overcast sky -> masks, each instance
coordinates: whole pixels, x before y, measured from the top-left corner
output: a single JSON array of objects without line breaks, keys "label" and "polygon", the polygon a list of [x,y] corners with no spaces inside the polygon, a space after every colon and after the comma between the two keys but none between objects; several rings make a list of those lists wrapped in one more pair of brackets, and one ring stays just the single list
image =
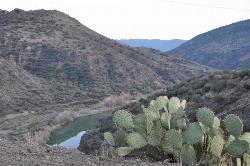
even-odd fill
[{"label": "overcast sky", "polygon": [[139,38],[154,39],[189,39],[199,34],[218,27],[242,20],[249,19],[250,17],[250,0],[0,0],[1,4],[0,8],[9,11],[15,8],[20,8],[25,10],[44,9],[56,9],[66,13],[80,21],[84,25],[110,38],[117,39]]}]

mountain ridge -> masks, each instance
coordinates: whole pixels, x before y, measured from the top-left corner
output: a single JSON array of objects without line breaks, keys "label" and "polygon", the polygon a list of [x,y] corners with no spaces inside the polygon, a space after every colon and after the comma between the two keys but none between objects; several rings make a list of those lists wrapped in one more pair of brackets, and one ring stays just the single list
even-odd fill
[{"label": "mountain ridge", "polygon": [[220,27],[210,31],[201,34],[184,43],[184,44],[168,52],[169,54],[173,54],[175,56],[184,58],[205,65],[215,68],[222,69],[246,69],[250,68],[250,37],[249,39],[250,31],[250,20],[248,19]]},{"label": "mountain ridge", "polygon": [[[211,69],[182,59],[160,54],[152,51],[143,51],[122,45],[95,32],[83,25],[75,19],[61,12],[54,10],[42,10],[26,11],[18,9],[9,12],[5,12],[0,15],[0,58],[13,64],[19,66],[19,70],[29,74],[29,75],[45,82],[46,85],[53,89],[49,95],[53,96],[57,99],[49,100],[48,104],[69,103],[73,101],[80,101],[84,104],[89,104],[84,101],[92,101],[89,103],[95,103],[112,94],[118,94],[122,92],[127,92],[132,94],[143,93],[147,93],[168,87],[194,76],[201,74]],[[10,100],[16,101],[17,98],[13,95]],[[25,102],[30,103],[30,98],[27,97]],[[34,106],[42,101],[36,101],[33,105]],[[22,92],[26,94],[28,88]],[[6,82],[3,77],[1,82]],[[32,105],[25,109],[31,109]],[[16,111],[23,111],[21,108]],[[9,109],[5,108],[5,112]],[[6,105],[10,106],[10,103]]]}]

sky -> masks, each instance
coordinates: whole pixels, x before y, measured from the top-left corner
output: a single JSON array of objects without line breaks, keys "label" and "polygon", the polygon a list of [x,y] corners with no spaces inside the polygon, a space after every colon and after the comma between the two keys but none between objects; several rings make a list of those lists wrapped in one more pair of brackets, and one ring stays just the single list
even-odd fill
[{"label": "sky", "polygon": [[83,24],[93,30],[107,37],[114,39],[133,39],[137,38],[146,39],[190,39],[195,36],[218,27],[233,23],[241,20],[250,19],[250,0],[0,0],[0,9],[10,11],[16,8],[27,10],[44,9],[55,9],[66,13],[75,18]]}]

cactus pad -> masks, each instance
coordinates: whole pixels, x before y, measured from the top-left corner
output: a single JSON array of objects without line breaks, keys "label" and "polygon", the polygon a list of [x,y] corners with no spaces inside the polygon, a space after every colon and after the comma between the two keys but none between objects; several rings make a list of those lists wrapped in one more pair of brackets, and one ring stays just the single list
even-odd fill
[{"label": "cactus pad", "polygon": [[151,146],[156,146],[160,145],[161,141],[161,139],[163,136],[161,124],[161,123],[159,120],[154,122],[153,127],[151,131],[148,135],[147,138],[148,144],[153,145]]},{"label": "cactus pad", "polygon": [[147,133],[146,128],[146,116],[143,114],[138,114],[134,119],[134,127],[135,131],[139,133],[143,136],[146,137],[146,131]]},{"label": "cactus pad", "polygon": [[184,141],[188,144],[194,144],[200,141],[201,141],[203,134],[202,130],[199,124],[197,123],[190,123],[187,128],[184,132]]},{"label": "cactus pad", "polygon": [[107,142],[109,144],[112,146],[115,146],[115,143],[114,138],[112,134],[113,133],[107,132],[104,133],[104,138]]},{"label": "cactus pad", "polygon": [[162,142],[162,146],[167,147],[171,147],[175,149],[181,149],[183,140],[182,138],[182,134],[181,133],[174,129],[171,129],[166,132],[164,137],[163,138]]},{"label": "cactus pad", "polygon": [[119,129],[113,133],[114,141],[115,139],[116,146],[126,146],[126,138],[127,134],[123,129]]},{"label": "cactus pad", "polygon": [[131,147],[135,149],[139,149],[147,145],[147,143],[144,137],[138,133],[136,132],[132,132],[134,133],[130,133],[127,137],[126,140],[127,138],[127,144]]},{"label": "cactus pad", "polygon": [[195,165],[197,161],[196,160],[196,153],[192,145],[185,145],[182,147],[181,154],[181,160],[184,165]]},{"label": "cactus pad", "polygon": [[244,140],[234,139],[236,140],[234,140],[231,142],[230,143],[226,148],[226,150],[230,155],[235,156],[237,157],[242,155],[248,150],[249,146],[248,142],[247,142]]},{"label": "cactus pad", "polygon": [[199,121],[200,122],[210,128],[212,128],[213,127],[215,115],[214,115],[213,111],[209,110],[211,109],[205,108],[201,108],[197,111],[196,115]]},{"label": "cactus pad", "polygon": [[217,136],[213,137],[211,144],[211,150],[212,154],[219,158],[221,157],[222,149],[223,151],[224,142],[223,137],[219,136],[221,135],[215,135]]},{"label": "cactus pad", "polygon": [[134,126],[132,116],[132,114],[128,112],[123,110],[118,110],[120,111],[116,111],[114,114],[114,118],[113,119],[118,128],[133,128]]},{"label": "cactus pad", "polygon": [[177,119],[177,123],[176,124],[179,129],[184,130],[187,126],[187,122],[185,118],[179,118],[181,119]]},{"label": "cactus pad", "polygon": [[171,113],[175,113],[178,109],[180,106],[180,102],[179,98],[175,97],[171,97],[169,101],[168,107],[168,111]]},{"label": "cactus pad", "polygon": [[115,151],[118,156],[124,156],[128,155],[132,150],[133,152],[133,148],[129,147],[118,147]]},{"label": "cactus pad", "polygon": [[180,105],[183,109],[183,111],[186,107],[186,100],[182,100],[180,104]]},{"label": "cactus pad", "polygon": [[238,138],[241,134],[243,130],[243,124],[239,117],[233,114],[229,114],[229,116],[228,114],[224,120],[224,123],[226,128],[230,134],[231,134],[235,137]]},{"label": "cactus pad", "polygon": [[161,123],[164,128],[169,129],[170,127],[171,114],[167,112],[163,112],[161,115]]}]

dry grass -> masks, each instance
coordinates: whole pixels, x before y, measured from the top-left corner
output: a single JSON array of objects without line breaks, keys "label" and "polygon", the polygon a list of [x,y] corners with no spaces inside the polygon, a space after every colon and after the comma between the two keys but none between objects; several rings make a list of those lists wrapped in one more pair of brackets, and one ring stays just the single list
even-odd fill
[{"label": "dry grass", "polygon": [[63,125],[74,120],[76,116],[76,114],[74,112],[66,110],[67,111],[64,111],[60,113],[59,114],[55,119],[53,123],[55,125]]},{"label": "dry grass", "polygon": [[117,95],[112,95],[104,99],[101,104],[104,106],[108,107],[112,107],[119,106],[126,104],[132,97],[130,94],[122,92],[121,94]]}]

